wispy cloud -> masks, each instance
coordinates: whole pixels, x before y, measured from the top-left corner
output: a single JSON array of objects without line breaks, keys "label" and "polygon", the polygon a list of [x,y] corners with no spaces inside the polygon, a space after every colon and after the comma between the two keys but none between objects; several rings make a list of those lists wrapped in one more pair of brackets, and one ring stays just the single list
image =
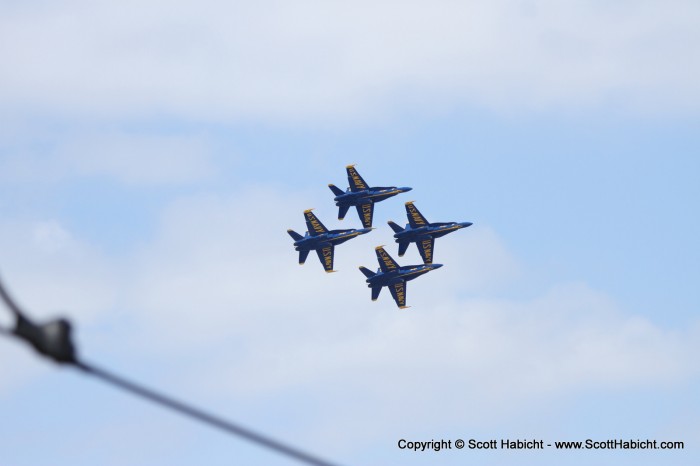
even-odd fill
[{"label": "wispy cloud", "polygon": [[[274,399],[284,393],[301,391],[316,400],[315,424],[332,432],[326,409],[347,420],[382,412],[371,432],[358,429],[350,434],[369,442],[373,433],[398,431],[402,410],[409,405],[422,426],[475,425],[496,415],[505,418],[519,415],[519,408],[592,390],[614,391],[672,386],[697,374],[697,328],[685,331],[662,328],[629,310],[621,309],[613,299],[583,283],[553,283],[536,298],[506,299],[473,288],[470,295],[459,294],[487,263],[493,262],[490,281],[509,281],[514,257],[503,258],[505,249],[493,234],[444,239],[439,253],[448,266],[408,284],[409,311],[398,311],[387,292],[374,304],[356,265],[376,266],[372,246],[385,238],[360,238],[337,248],[337,274],[325,275],[312,255],[302,268],[283,229],[302,222],[293,204],[266,192],[251,192],[229,198],[198,198],[173,206],[164,220],[163,229],[140,259],[130,307],[138,312],[140,338],[153,351],[169,352],[198,375],[197,388],[210,396],[224,397],[230,394],[257,400]],[[469,246],[482,251],[477,260],[460,264],[456,252]],[[416,401],[439,398],[443,410]],[[248,226],[254,220],[257,232],[253,239]],[[341,403],[359,396],[363,403]],[[524,275],[528,265],[518,264]],[[412,263],[408,255],[401,263]]]},{"label": "wispy cloud", "polygon": [[204,138],[198,136],[178,135],[136,135],[125,133],[91,135],[72,142],[61,148],[58,155],[59,159],[74,170],[78,176],[87,175],[100,175],[112,177],[129,184],[146,184],[150,185],[191,183],[212,175],[214,171],[210,163],[211,149]]},{"label": "wispy cloud", "polygon": [[159,1],[28,6],[4,5],[0,31],[4,67],[0,79],[1,99],[14,110],[64,114],[119,116],[174,114],[186,118],[216,120],[257,119],[293,122],[375,117],[390,114],[397,104],[433,111],[466,103],[508,113],[519,109],[578,108],[613,105],[625,111],[695,111],[700,101],[700,33],[697,28],[700,6],[691,0],[665,2],[556,2],[548,0],[513,0],[457,2],[364,2],[342,5],[309,0],[299,3],[260,2],[250,6],[210,0],[196,4]]},{"label": "wispy cloud", "polygon": [[[438,253],[447,266],[408,284],[410,310],[398,311],[387,292],[373,304],[356,265],[376,266],[372,246],[382,242],[392,246],[390,234],[379,230],[337,248],[337,274],[325,275],[313,254],[301,268],[284,229],[294,226],[301,231],[303,197],[270,186],[226,195],[202,195],[175,200],[161,215],[158,230],[125,258],[109,258],[92,250],[56,221],[3,226],[0,244],[13,289],[37,316],[58,305],[71,311],[79,323],[113,319],[116,313],[130,325],[113,327],[109,334],[80,336],[81,350],[94,361],[115,357],[138,366],[144,357],[178,362],[176,373],[163,367],[160,378],[177,384],[179,390],[218,400],[247,400],[263,418],[291,396],[304,405],[304,417],[285,421],[301,443],[321,442],[344,455],[359,451],[399,432],[427,432],[450,428],[477,429],[487,422],[519,418],[524,410],[590,391],[616,392],[634,389],[676,387],[697,375],[698,326],[685,330],[666,329],[619,306],[611,298],[583,283],[554,283],[533,298],[500,298],[492,290],[508,290],[513,268],[525,276],[530,268],[513,257],[494,232],[476,230],[441,241]],[[9,391],[33,375],[7,369],[0,382]],[[488,270],[477,288],[468,285],[483,269]],[[417,262],[419,257],[410,250],[401,263]],[[343,422],[342,441],[333,427]],[[330,228],[339,222],[323,217]],[[404,414],[410,405],[410,419]]]},{"label": "wispy cloud", "polygon": [[7,138],[12,141],[12,147],[0,156],[0,179],[9,184],[37,183],[51,183],[61,180],[94,177],[112,179],[127,185],[152,186],[189,184],[201,181],[216,174],[211,162],[213,148],[207,136],[196,134],[165,134],[155,131],[144,134],[126,131],[104,131],[86,129],[82,131],[70,131],[56,134],[50,131],[35,138],[21,132]]},{"label": "wispy cloud", "polygon": [[0,252],[3,277],[22,305],[42,319],[66,311],[79,319],[91,319],[110,310],[114,300],[117,283],[117,264],[96,248],[77,238],[58,221],[51,219],[40,221],[27,220],[4,221],[0,224]]}]

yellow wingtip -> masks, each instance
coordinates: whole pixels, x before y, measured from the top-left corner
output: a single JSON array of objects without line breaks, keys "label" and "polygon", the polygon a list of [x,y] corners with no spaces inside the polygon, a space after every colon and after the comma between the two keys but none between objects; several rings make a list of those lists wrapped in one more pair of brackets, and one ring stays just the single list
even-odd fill
[{"label": "yellow wingtip", "polygon": [[326,273],[333,273],[337,272],[337,270],[327,270]]},{"label": "yellow wingtip", "polygon": [[400,309],[407,309],[411,307],[412,306],[399,306]]},{"label": "yellow wingtip", "polygon": [[351,168],[355,167],[356,164],[349,164],[351,165],[347,165],[346,168]]},{"label": "yellow wingtip", "polygon": [[376,247],[375,246],[375,250],[377,250],[381,249],[385,247],[385,245],[381,245]]},{"label": "yellow wingtip", "polygon": [[413,204],[415,201],[411,200],[413,201],[409,201],[405,202],[405,205]]},{"label": "yellow wingtip", "polygon": [[304,210],[304,213],[307,213],[312,211],[313,210],[315,209],[313,208],[309,208],[311,209]]}]

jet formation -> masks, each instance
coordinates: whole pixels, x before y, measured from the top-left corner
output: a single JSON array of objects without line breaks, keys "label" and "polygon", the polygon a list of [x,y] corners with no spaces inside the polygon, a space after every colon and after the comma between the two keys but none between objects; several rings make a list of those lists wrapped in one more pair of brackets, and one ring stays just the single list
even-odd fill
[{"label": "jet formation", "polygon": [[394,236],[395,240],[399,245],[399,256],[403,257],[410,243],[415,243],[424,263],[429,264],[433,262],[434,246],[434,240],[457,230],[471,226],[472,222],[449,222],[429,223],[415,206],[413,201],[404,203],[409,224],[404,229],[392,221],[388,221],[389,225],[395,233]]},{"label": "jet formation", "polygon": [[338,219],[343,220],[350,207],[354,206],[357,211],[364,228],[368,228],[372,227],[374,208],[374,204],[399,194],[413,190],[409,187],[369,187],[365,181],[356,170],[353,165],[348,165],[346,168],[349,186],[344,192],[333,184],[328,185],[331,190],[335,195],[334,200],[339,208]]},{"label": "jet formation", "polygon": [[[409,245],[415,243],[424,264],[417,265],[399,266],[396,262],[382,246],[375,247],[375,251],[379,265],[376,273],[360,265],[360,271],[365,275],[367,285],[371,290],[371,300],[376,301],[383,287],[388,287],[395,302],[400,309],[406,309],[406,283],[443,265],[433,263],[435,239],[457,230],[471,226],[472,222],[451,222],[429,223],[414,205],[414,201],[404,203],[408,220],[404,229],[392,221],[387,222],[394,232],[394,237],[399,246],[399,256],[403,257]],[[304,264],[311,250],[315,250],[324,269],[328,273],[333,272],[335,246],[373,230],[374,204],[399,194],[413,190],[409,187],[369,187],[353,165],[347,165],[346,170],[350,187],[344,192],[332,184],[327,185],[335,195],[334,200],[339,209],[338,219],[343,220],[350,207],[355,207],[363,226],[359,229],[328,230],[310,209],[304,211],[307,232],[303,236],[291,229],[286,230],[294,241],[294,249],[299,252],[299,264]]]},{"label": "jet formation", "polygon": [[383,246],[378,246],[375,250],[378,262],[380,267],[376,273],[362,266],[359,267],[362,273],[367,277],[366,282],[371,289],[371,297],[372,301],[376,301],[383,287],[388,287],[393,298],[401,310],[407,308],[406,303],[406,286],[407,282],[433,270],[440,268],[443,264],[428,264],[404,266],[399,266],[393,258],[385,251]]},{"label": "jet formation", "polygon": [[334,258],[334,247],[360,235],[369,233],[373,228],[356,229],[334,230],[329,231],[312,211],[314,209],[309,209],[304,211],[307,228],[307,232],[303,236],[291,229],[287,230],[288,234],[294,239],[294,244],[295,250],[299,251],[299,264],[304,264],[308,255],[311,250],[315,250],[324,269],[327,273],[336,272],[333,270]]}]

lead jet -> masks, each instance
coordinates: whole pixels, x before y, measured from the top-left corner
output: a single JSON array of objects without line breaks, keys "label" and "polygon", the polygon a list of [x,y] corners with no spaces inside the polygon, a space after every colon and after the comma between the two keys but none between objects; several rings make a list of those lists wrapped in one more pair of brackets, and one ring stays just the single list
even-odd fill
[{"label": "lead jet", "polygon": [[411,190],[413,188],[407,187],[369,187],[354,167],[354,165],[348,165],[346,168],[349,184],[349,188],[344,192],[333,184],[328,185],[331,190],[335,195],[334,201],[339,208],[338,220],[342,220],[351,206],[355,206],[362,224],[366,228],[370,228],[372,224],[374,208],[374,204],[388,198]]},{"label": "lead jet", "polygon": [[406,282],[414,279],[421,275],[438,268],[442,267],[442,264],[428,264],[404,266],[400,267],[388,253],[384,250],[383,246],[378,246],[375,250],[380,267],[376,273],[362,266],[359,267],[362,273],[367,277],[366,282],[371,289],[371,298],[373,302],[377,299],[383,286],[388,287],[398,307],[401,309],[407,308],[406,303]]},{"label": "lead jet", "polygon": [[434,248],[434,240],[454,231],[471,226],[472,222],[453,222],[429,223],[414,205],[412,201],[405,203],[406,212],[409,223],[403,228],[391,221],[388,222],[389,226],[395,231],[394,237],[399,245],[399,256],[403,257],[410,243],[415,242],[424,264],[429,264],[433,262]]},{"label": "lead jet", "polygon": [[308,255],[311,250],[315,250],[323,267],[327,273],[334,272],[333,268],[334,258],[334,246],[342,243],[360,235],[370,232],[373,228],[356,229],[334,230],[329,231],[316,216],[312,212],[313,208],[304,211],[307,228],[307,233],[303,236],[291,229],[287,230],[288,234],[294,239],[294,244],[295,250],[299,251],[299,264],[304,264]]}]

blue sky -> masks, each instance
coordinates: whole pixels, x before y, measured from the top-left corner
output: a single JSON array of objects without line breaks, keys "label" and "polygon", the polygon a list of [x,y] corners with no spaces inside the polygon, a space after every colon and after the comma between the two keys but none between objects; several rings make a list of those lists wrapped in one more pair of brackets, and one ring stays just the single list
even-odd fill
[{"label": "blue sky", "polygon": [[[700,8],[693,2],[501,1],[356,3],[346,7],[322,2],[233,4],[211,0],[203,2],[74,2],[0,5],[0,272],[14,294],[39,319],[62,313],[74,319],[80,352],[86,359],[342,464],[591,464],[698,464],[698,373],[700,226],[697,215],[700,138]],[[2,459],[12,465],[81,464],[295,464],[283,458],[188,421],[37,358],[20,344],[0,339],[0,406]],[[374,246],[385,244],[397,254],[386,220],[404,222],[403,202],[413,200],[430,221],[474,221],[473,227],[438,240],[435,255],[446,266],[408,285],[408,311],[399,311],[385,291],[374,304],[356,266],[375,267]],[[411,186],[414,190],[376,206],[375,231],[337,248],[335,274],[325,275],[313,256],[300,268],[285,229],[303,230],[302,210],[312,207],[329,229],[358,227],[353,214],[340,223],[327,183],[346,186],[344,166],[353,162],[369,184]],[[568,440],[628,437],[686,441],[686,450],[674,452],[472,452],[408,453],[395,447],[398,439],[507,438]],[[411,248],[400,264],[419,263],[418,253]]]}]

